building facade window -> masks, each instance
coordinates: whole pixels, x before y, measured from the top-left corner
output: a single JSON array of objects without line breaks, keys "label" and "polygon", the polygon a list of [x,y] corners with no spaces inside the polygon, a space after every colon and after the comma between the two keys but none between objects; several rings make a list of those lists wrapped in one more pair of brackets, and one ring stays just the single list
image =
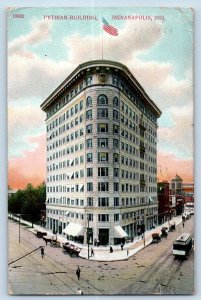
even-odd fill
[{"label": "building facade window", "polygon": [[97,125],[97,129],[98,133],[107,133],[108,131],[108,124],[106,123],[98,123]]},{"label": "building facade window", "polygon": [[119,120],[119,112],[117,110],[113,110],[113,119],[115,120]]},{"label": "building facade window", "polygon": [[93,183],[92,182],[88,182],[87,185],[87,191],[93,191]]},{"label": "building facade window", "polygon": [[79,107],[77,103],[75,106],[75,114],[78,113],[79,109]]},{"label": "building facade window", "polygon": [[118,86],[119,86],[119,79],[118,78],[113,76],[112,80],[113,84],[113,85]]},{"label": "building facade window", "polygon": [[70,115],[73,116],[74,114],[74,108],[73,106],[70,110]]},{"label": "building facade window", "polygon": [[98,221],[101,222],[109,222],[109,214],[99,214],[98,217]]},{"label": "building facade window", "polygon": [[114,97],[113,100],[113,106],[118,107],[119,107],[119,101],[117,97]]},{"label": "building facade window", "polygon": [[119,126],[117,125],[113,125],[113,134],[119,134]]},{"label": "building facade window", "polygon": [[118,168],[114,168],[113,171],[114,177],[119,177],[119,169]]},{"label": "building facade window", "polygon": [[87,206],[93,206],[93,197],[87,197]]},{"label": "building facade window", "polygon": [[89,213],[88,215],[87,213],[87,217],[89,221],[93,221],[93,214]]},{"label": "building facade window", "polygon": [[91,153],[87,153],[86,156],[86,161],[89,162],[93,162],[93,154]]},{"label": "building facade window", "polygon": [[103,177],[108,176],[108,167],[99,167],[98,170],[98,175],[99,177]]},{"label": "building facade window", "polygon": [[107,149],[108,145],[108,138],[98,138],[98,147],[106,147]]},{"label": "building facade window", "polygon": [[88,124],[86,127],[86,134],[91,134],[92,132],[92,124]]},{"label": "building facade window", "polygon": [[98,206],[109,206],[109,198],[105,197],[99,197],[98,200]]},{"label": "building facade window", "polygon": [[86,142],[86,148],[92,148],[93,144],[91,137],[90,139],[87,139]]},{"label": "building facade window", "polygon": [[92,76],[88,76],[86,79],[86,86],[88,86],[92,84]]},{"label": "building facade window", "polygon": [[113,139],[113,146],[114,150],[116,147],[118,150],[119,146],[119,140],[117,139]]},{"label": "building facade window", "polygon": [[117,221],[119,221],[119,214],[114,214],[114,219],[115,223]]},{"label": "building facade window", "polygon": [[119,197],[115,197],[114,200],[114,206],[119,206]]},{"label": "building facade window", "polygon": [[86,107],[88,107],[92,106],[92,98],[89,96],[88,95],[86,102]]},{"label": "building facade window", "polygon": [[87,177],[92,177],[93,175],[93,168],[87,168]]},{"label": "building facade window", "polygon": [[107,162],[108,160],[108,153],[106,152],[99,152],[98,155],[98,161],[101,162]]},{"label": "building facade window", "polygon": [[119,161],[119,154],[115,153],[113,155],[113,163],[118,163]]},{"label": "building facade window", "polygon": [[84,100],[80,101],[79,106],[81,111],[83,107],[83,101]]},{"label": "building facade window", "polygon": [[104,192],[109,191],[109,183],[107,182],[99,182],[98,185],[98,191],[106,191]]},{"label": "building facade window", "polygon": [[103,105],[108,105],[108,98],[104,95],[100,95],[97,100],[97,104],[98,106]]},{"label": "building facade window", "polygon": [[86,113],[86,118],[87,120],[92,119],[92,110],[87,110]]},{"label": "building facade window", "polygon": [[119,191],[119,183],[114,182],[113,185],[113,191],[115,192]]},{"label": "building facade window", "polygon": [[98,108],[97,111],[97,116],[99,119],[102,118],[108,118],[108,109],[106,108]]}]

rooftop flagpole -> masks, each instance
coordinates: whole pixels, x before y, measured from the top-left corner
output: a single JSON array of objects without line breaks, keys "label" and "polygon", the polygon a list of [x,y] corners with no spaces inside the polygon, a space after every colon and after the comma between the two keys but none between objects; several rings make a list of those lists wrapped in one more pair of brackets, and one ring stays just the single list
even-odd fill
[{"label": "rooftop flagpole", "polygon": [[103,50],[104,52],[103,43],[103,30],[107,32],[109,34],[113,36],[118,36],[118,29],[109,24],[107,20],[103,17],[103,11],[102,13],[102,61],[103,59]]},{"label": "rooftop flagpole", "polygon": [[103,24],[102,26],[103,22],[103,10],[101,13],[101,21],[102,35],[102,61],[103,59]]}]

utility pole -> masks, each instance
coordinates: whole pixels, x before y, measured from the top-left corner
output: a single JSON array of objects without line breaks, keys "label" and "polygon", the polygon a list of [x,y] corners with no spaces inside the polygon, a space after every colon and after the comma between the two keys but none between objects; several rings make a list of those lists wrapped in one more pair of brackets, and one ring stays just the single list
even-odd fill
[{"label": "utility pole", "polygon": [[[145,247],[145,231],[147,231],[145,230],[145,224],[144,224],[144,232],[143,232],[144,247]],[[145,221],[145,220],[144,220]],[[144,223],[145,223],[145,222]]]},{"label": "utility pole", "polygon": [[87,236],[88,250],[88,261],[89,259],[89,216],[87,216]]},{"label": "utility pole", "polygon": [[20,221],[21,215],[19,213],[19,244],[20,242]]}]

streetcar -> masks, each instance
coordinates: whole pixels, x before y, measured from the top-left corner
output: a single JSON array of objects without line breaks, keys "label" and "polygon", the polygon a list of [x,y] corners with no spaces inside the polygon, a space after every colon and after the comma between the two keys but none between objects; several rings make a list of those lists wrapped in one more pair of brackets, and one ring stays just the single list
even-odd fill
[{"label": "streetcar", "polygon": [[175,255],[175,257],[179,257],[178,256],[182,257],[186,259],[188,258],[191,251],[192,251],[193,245],[193,236],[191,234],[187,233],[182,233],[173,243],[173,255]]}]

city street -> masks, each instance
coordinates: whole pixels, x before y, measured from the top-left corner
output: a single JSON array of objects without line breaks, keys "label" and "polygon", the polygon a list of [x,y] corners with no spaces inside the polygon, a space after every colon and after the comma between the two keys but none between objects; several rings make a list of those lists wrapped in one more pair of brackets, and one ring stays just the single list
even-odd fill
[{"label": "city street", "polygon": [[[190,220],[186,221],[183,229],[182,223],[177,226],[176,231],[169,233],[167,239],[162,237],[161,242],[152,244],[146,247],[127,260],[111,262],[102,262],[84,259],[77,257],[71,257],[67,254],[63,254],[61,248],[52,248],[48,243],[47,247],[43,240],[35,237],[34,234],[21,226],[20,231],[20,244],[19,241],[19,226],[16,222],[9,221],[9,259],[8,286],[10,294],[19,295],[40,295],[44,294],[55,295],[74,295],[80,287],[83,291],[84,295],[91,295],[128,294],[132,295],[157,294],[192,294],[194,291],[194,253],[192,252],[187,260],[176,260],[172,254],[172,242],[183,232],[188,232],[193,233],[193,216]],[[78,265],[81,270],[81,274],[79,282],[75,273]],[[45,246],[45,254],[43,260],[41,256],[39,246]]]}]

